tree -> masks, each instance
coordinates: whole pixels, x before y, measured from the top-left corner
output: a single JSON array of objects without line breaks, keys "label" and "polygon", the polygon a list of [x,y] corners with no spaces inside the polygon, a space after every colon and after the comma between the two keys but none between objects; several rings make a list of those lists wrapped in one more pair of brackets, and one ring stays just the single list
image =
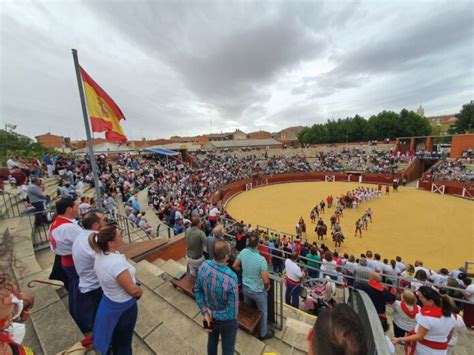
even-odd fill
[{"label": "tree", "polygon": [[316,124],[311,127],[307,127],[302,130],[298,136],[300,143],[306,144],[329,143],[352,142],[358,142],[372,140],[382,140],[388,138],[393,139],[399,137],[430,135],[431,131],[431,127],[427,119],[418,115],[417,113],[403,109],[400,114],[389,111],[383,111],[376,115],[372,116],[367,120],[357,114],[354,118],[348,117],[344,119],[329,120],[324,124]]},{"label": "tree", "polygon": [[6,161],[9,157],[17,155],[22,158],[42,157],[44,155],[48,153],[54,153],[54,150],[45,148],[28,137],[14,132],[9,132],[4,130],[0,130],[0,148],[1,146],[0,163],[4,165]]},{"label": "tree", "polygon": [[455,115],[457,119],[456,123],[455,123],[449,133],[460,133],[460,134],[469,132],[470,133],[474,131],[474,104],[472,100],[471,102],[464,105],[463,106],[460,112]]}]

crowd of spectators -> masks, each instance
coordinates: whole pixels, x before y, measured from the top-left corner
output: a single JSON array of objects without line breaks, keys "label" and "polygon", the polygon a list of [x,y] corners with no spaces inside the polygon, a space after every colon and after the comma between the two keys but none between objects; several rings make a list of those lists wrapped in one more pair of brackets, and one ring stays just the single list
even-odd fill
[{"label": "crowd of spectators", "polygon": [[441,161],[435,165],[425,174],[425,178],[430,179],[437,180],[441,180],[456,181],[466,183],[470,183],[474,182],[474,172],[470,164],[466,164],[464,159],[458,159],[453,161],[447,160]]},{"label": "crowd of spectators", "polygon": [[341,151],[320,152],[316,157],[313,170],[318,171],[327,171],[336,172],[348,170],[368,172],[371,173],[395,173],[399,172],[400,164],[408,162],[409,158],[405,155],[394,155],[392,150],[379,150],[374,148],[370,150],[363,148],[345,148]]}]

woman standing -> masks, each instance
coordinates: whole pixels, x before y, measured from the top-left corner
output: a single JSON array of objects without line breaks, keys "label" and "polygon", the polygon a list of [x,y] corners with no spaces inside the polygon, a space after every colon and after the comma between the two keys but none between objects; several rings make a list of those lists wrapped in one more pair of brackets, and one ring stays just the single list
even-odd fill
[{"label": "woman standing", "polygon": [[420,312],[416,316],[417,325],[411,335],[392,339],[393,344],[397,344],[404,340],[409,354],[422,355],[443,355],[447,354],[448,344],[451,338],[455,322],[452,316],[453,308],[448,296],[442,296],[435,290],[427,286],[421,286],[418,291],[418,297],[423,306]]},{"label": "woman standing", "polygon": [[97,312],[93,332],[93,345],[95,350],[105,355],[111,349],[114,354],[132,354],[132,337],[137,318],[137,300],[142,294],[142,289],[136,284],[135,273],[135,268],[128,263],[124,255],[118,253],[118,249],[123,245],[123,235],[114,222],[101,228],[98,233],[94,233],[89,236],[89,243],[92,249],[98,254],[95,260],[94,268],[104,293]]}]

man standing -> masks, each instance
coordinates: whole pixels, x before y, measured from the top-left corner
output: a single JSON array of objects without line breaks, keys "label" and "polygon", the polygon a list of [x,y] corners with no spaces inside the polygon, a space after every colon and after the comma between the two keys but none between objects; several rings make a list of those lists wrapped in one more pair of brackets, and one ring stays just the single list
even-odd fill
[{"label": "man standing", "polygon": [[308,274],[310,278],[318,278],[319,276],[319,271],[321,262],[321,258],[318,253],[317,249],[315,245],[311,245],[309,253],[306,255],[307,261],[307,266]]},{"label": "man standing", "polygon": [[49,238],[51,249],[56,255],[51,274],[49,278],[63,281],[69,294],[69,311],[78,324],[81,322],[76,319],[79,311],[76,307],[77,303],[76,300],[79,290],[78,288],[79,278],[75,269],[72,254],[72,248],[75,238],[82,232],[82,228],[77,225],[74,219],[79,217],[79,201],[76,201],[69,197],[62,197],[56,204],[56,208],[57,216],[50,227],[49,234]]},{"label": "man standing", "polygon": [[259,241],[257,233],[252,233],[248,240],[248,247],[241,251],[238,256],[233,265],[233,269],[239,271],[242,267],[243,273],[242,277],[244,302],[248,304],[255,303],[257,307],[263,314],[260,323],[260,330],[259,337],[261,340],[273,338],[273,332],[267,330],[268,309],[267,305],[268,301],[267,296],[267,291],[270,287],[270,283],[267,264],[265,258],[260,254],[258,249]]},{"label": "man standing", "polygon": [[238,328],[238,282],[237,275],[227,265],[230,255],[231,250],[228,242],[221,240],[217,240],[214,245],[214,260],[205,261],[200,268],[194,288],[194,292],[197,304],[203,316],[204,325],[209,331],[207,349],[208,355],[217,355],[217,351],[219,339],[221,337],[223,355],[233,355],[235,350],[236,335]]},{"label": "man standing", "polygon": [[354,277],[354,288],[359,289],[364,289],[365,286],[368,282],[369,276],[372,271],[372,269],[367,266],[367,259],[363,258],[362,257],[359,261],[359,265],[355,268]]},{"label": "man standing", "polygon": [[207,252],[210,260],[214,260],[214,246],[216,241],[219,240],[224,240],[223,238],[225,234],[225,230],[223,226],[221,224],[217,224],[214,228],[211,235],[207,238]]},{"label": "man standing", "polygon": [[196,276],[199,268],[205,259],[203,254],[204,252],[204,248],[207,242],[207,238],[205,234],[201,229],[201,221],[199,217],[194,217],[191,223],[191,227],[185,232],[185,236],[187,247],[187,263],[189,272],[192,276]]},{"label": "man standing", "polygon": [[93,326],[97,310],[103,294],[100,284],[94,269],[94,264],[97,253],[92,250],[89,244],[88,239],[91,234],[98,231],[101,227],[105,226],[105,215],[101,212],[89,212],[82,218],[82,224],[85,229],[74,239],[72,250],[72,255],[74,263],[79,279],[78,287],[80,292],[79,292],[77,300],[83,323],[79,326],[83,332],[91,331]]},{"label": "man standing", "polygon": [[216,205],[212,205],[209,212],[209,221],[211,225],[212,229],[217,223],[220,215],[220,212]]},{"label": "man standing", "polygon": [[46,154],[43,160],[47,167],[47,173],[49,178],[53,177],[54,166],[54,162],[53,161],[49,155],[50,154]]},{"label": "man standing", "polygon": [[40,179],[36,177],[31,177],[31,183],[27,189],[27,193],[29,200],[31,204],[35,209],[35,228],[42,224],[45,220],[44,209],[45,211],[45,201],[47,200],[47,196],[43,192],[40,186]]}]

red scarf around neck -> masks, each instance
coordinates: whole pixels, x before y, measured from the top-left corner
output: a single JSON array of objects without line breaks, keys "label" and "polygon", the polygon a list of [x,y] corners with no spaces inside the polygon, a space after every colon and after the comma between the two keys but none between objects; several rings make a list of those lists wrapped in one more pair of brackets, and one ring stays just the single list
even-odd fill
[{"label": "red scarf around neck", "polygon": [[383,291],[384,289],[384,287],[378,282],[374,280],[370,280],[368,283],[369,286],[379,291]]},{"label": "red scarf around neck", "polygon": [[440,318],[443,316],[441,307],[435,306],[423,306],[421,310],[421,314],[424,316],[432,317],[436,318]]},{"label": "red scarf around neck", "polygon": [[419,311],[419,307],[416,304],[414,305],[412,310],[410,310],[404,301],[400,301],[400,306],[402,310],[409,318],[413,319]]}]

